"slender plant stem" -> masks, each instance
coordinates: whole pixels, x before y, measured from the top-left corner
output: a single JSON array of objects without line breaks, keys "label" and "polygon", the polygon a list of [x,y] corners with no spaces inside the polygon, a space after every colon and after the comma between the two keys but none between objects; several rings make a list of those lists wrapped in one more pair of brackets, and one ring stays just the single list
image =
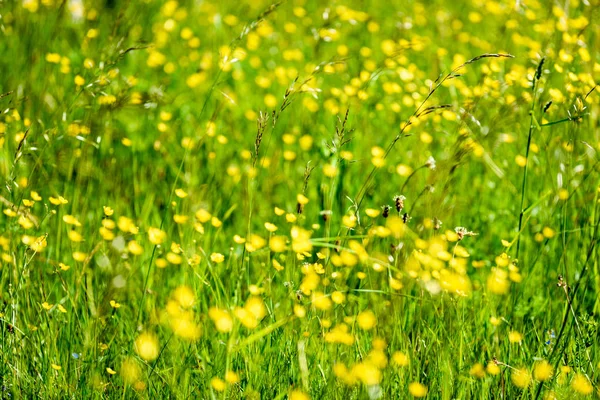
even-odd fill
[{"label": "slender plant stem", "polygon": [[537,95],[537,87],[538,79],[534,78],[532,91],[533,97],[530,112],[530,119],[527,144],[525,158],[526,160],[524,168],[520,197],[519,220],[518,230],[519,234],[517,240],[515,260],[519,260],[519,256],[521,237],[521,232],[524,213],[524,208],[525,194],[527,186],[527,176],[529,160],[529,154],[530,150],[535,117],[534,118],[534,113]]}]

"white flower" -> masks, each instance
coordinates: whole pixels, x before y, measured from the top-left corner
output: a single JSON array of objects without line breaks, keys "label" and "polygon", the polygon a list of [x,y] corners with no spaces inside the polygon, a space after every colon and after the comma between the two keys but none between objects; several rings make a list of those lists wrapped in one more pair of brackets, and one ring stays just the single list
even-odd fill
[{"label": "white flower", "polygon": [[431,155],[426,162],[425,165],[426,166],[431,169],[434,170],[436,167],[436,161]]}]

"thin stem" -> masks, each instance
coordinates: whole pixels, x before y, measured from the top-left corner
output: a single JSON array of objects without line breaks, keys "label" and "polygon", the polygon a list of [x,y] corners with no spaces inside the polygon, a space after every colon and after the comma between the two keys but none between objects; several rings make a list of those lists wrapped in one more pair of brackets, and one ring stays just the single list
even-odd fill
[{"label": "thin stem", "polygon": [[538,79],[534,77],[533,87],[532,89],[533,97],[531,105],[531,108],[529,112],[530,116],[530,120],[525,158],[526,158],[523,174],[521,193],[519,221],[518,230],[519,234],[517,239],[516,254],[515,259],[518,260],[519,258],[519,254],[521,238],[521,232],[523,220],[524,213],[524,209],[525,193],[527,185],[527,176],[529,159],[529,155],[534,124],[535,117],[534,116],[534,112],[536,101],[537,93],[537,87]]},{"label": "thin stem", "polygon": [[411,173],[407,178],[404,183],[400,190],[399,194],[404,194],[404,191],[408,183],[415,174],[420,170],[428,166],[426,164],[417,168],[413,171]]}]

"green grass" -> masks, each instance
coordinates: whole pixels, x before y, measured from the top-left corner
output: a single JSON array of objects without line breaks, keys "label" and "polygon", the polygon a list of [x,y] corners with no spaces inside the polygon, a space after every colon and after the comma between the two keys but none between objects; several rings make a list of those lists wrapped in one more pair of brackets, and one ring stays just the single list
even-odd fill
[{"label": "green grass", "polygon": [[[207,2],[25,0],[0,3],[0,161],[2,214],[0,244],[0,377],[2,398],[57,398],[358,399],[426,397],[447,399],[486,398],[552,399],[598,398],[600,266],[598,258],[600,109],[595,83],[600,78],[598,1],[477,1],[371,2],[367,8],[361,1]],[[406,196],[401,213],[394,206],[398,195]]]}]

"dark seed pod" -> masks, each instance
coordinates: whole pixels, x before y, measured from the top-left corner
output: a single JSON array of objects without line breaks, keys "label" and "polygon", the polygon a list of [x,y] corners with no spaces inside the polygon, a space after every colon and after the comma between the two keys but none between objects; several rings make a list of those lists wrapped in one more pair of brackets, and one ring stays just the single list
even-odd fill
[{"label": "dark seed pod", "polygon": [[320,214],[322,218],[325,222],[329,220],[332,213],[332,211],[330,210],[322,210],[320,213]]},{"label": "dark seed pod", "polygon": [[399,195],[398,195],[394,197],[395,207],[398,213],[400,213],[404,207],[404,200],[406,199],[405,196]]},{"label": "dark seed pod", "polygon": [[390,210],[390,206],[389,205],[385,205],[382,207],[383,211],[382,214],[383,218],[387,218],[389,215]]},{"label": "dark seed pod", "polygon": [[410,215],[409,217],[408,213],[404,213],[402,218],[404,223],[407,224],[410,219]]},{"label": "dark seed pod", "polygon": [[543,57],[538,65],[536,72],[535,79],[538,80],[541,78],[543,71],[543,67],[545,60]]}]

